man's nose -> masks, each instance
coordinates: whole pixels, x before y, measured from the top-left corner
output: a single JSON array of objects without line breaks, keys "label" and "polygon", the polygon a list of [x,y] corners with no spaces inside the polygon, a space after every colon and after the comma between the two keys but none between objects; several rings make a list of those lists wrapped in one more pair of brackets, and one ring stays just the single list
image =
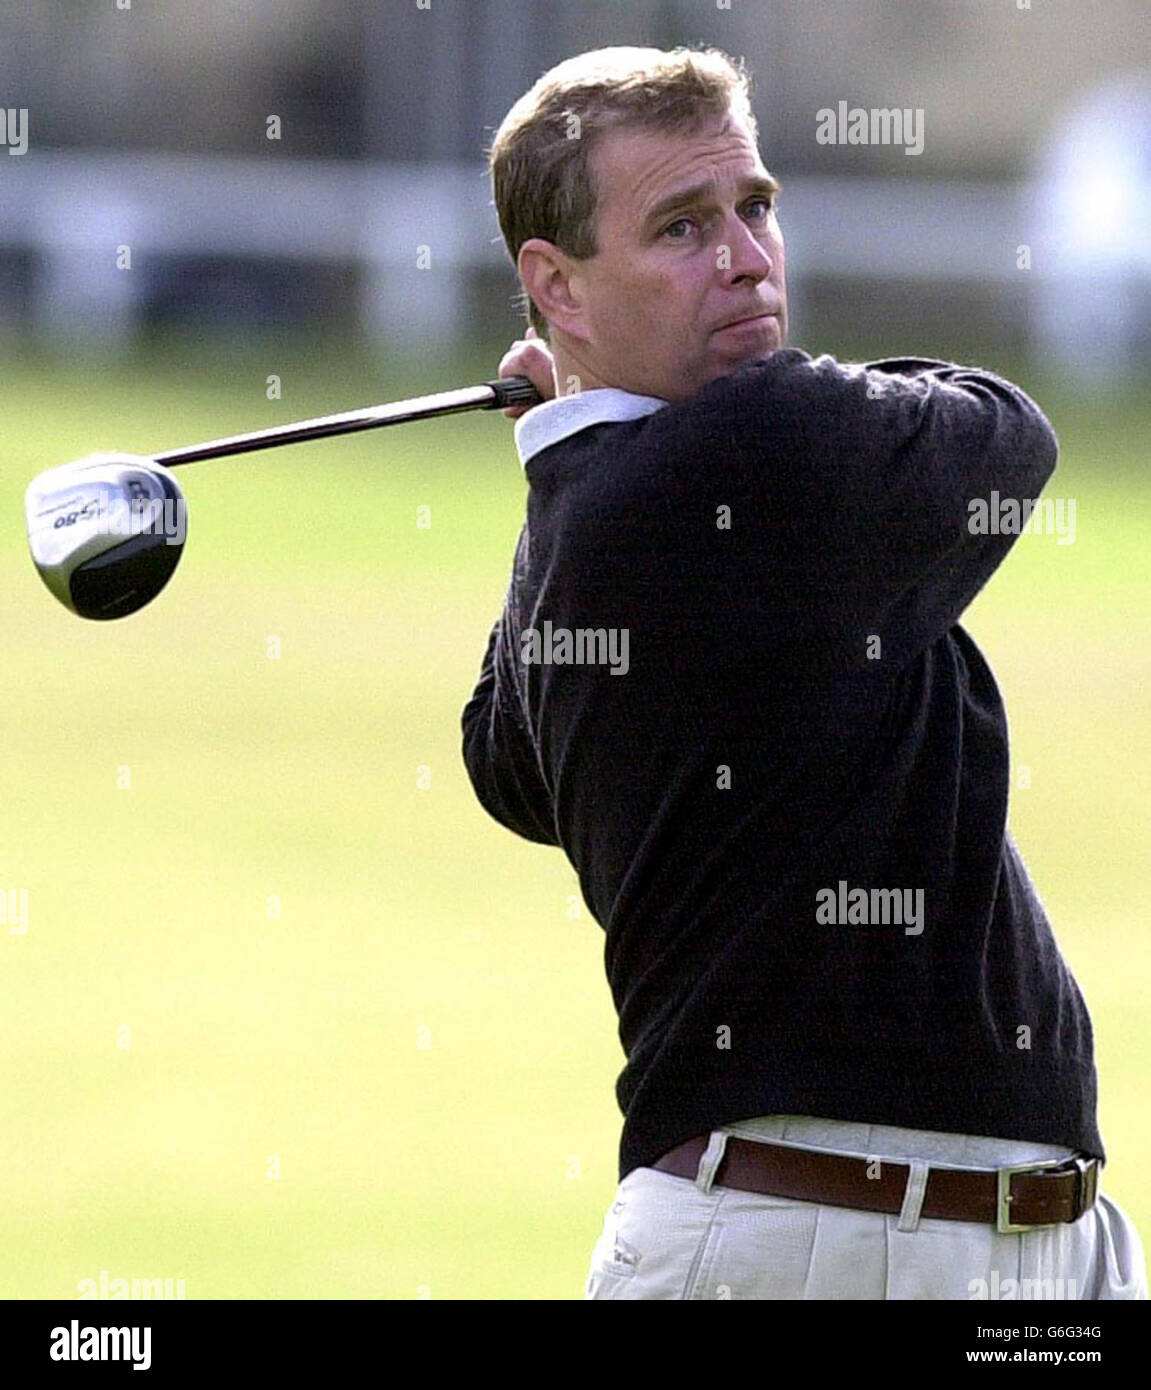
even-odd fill
[{"label": "man's nose", "polygon": [[726,267],[722,259],[717,260],[726,283],[732,283],[744,278],[750,278],[756,283],[771,276],[775,261],[772,245],[754,232],[741,217],[737,217],[725,238],[728,254]]}]

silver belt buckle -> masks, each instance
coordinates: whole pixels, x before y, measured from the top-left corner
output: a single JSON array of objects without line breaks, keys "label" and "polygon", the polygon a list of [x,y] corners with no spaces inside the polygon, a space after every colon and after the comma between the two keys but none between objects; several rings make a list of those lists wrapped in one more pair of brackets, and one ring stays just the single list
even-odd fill
[{"label": "silver belt buckle", "polygon": [[[996,1226],[999,1233],[1019,1233],[1036,1229],[1041,1225],[1061,1223],[1033,1223],[1015,1224],[1010,1221],[1010,1204],[1013,1199],[1010,1189],[1011,1178],[1017,1174],[1048,1171],[1075,1167],[1079,1174],[1077,1206],[1084,1191],[1087,1164],[1095,1161],[1077,1156],[1071,1158],[1048,1160],[997,1168]],[[1094,1170],[1094,1181],[1097,1185],[1098,1167],[1096,1163]]]},{"label": "silver belt buckle", "polygon": [[1075,1220],[1091,1209],[1097,1198],[1101,1165],[1097,1158],[1079,1155],[1073,1160],[1079,1174],[1079,1181],[1077,1189]]}]

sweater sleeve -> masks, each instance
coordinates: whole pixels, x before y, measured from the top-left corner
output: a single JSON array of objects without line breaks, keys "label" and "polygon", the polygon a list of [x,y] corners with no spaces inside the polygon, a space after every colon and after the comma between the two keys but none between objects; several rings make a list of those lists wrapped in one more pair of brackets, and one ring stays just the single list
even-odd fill
[{"label": "sweater sleeve", "polygon": [[554,846],[559,844],[555,829],[551,797],[543,780],[530,733],[523,718],[519,695],[507,666],[509,651],[504,614],[491,629],[477,687],[462,713],[463,757],[473,789],[482,806],[499,824],[530,841]]},{"label": "sweater sleeve", "polygon": [[855,650],[868,634],[883,633],[885,658],[910,659],[952,627],[1001,562],[1017,537],[1018,527],[998,525],[1002,506],[1036,499],[1056,467],[1057,439],[1043,412],[1022,390],[989,371],[922,359],[893,359],[857,365],[787,349],[713,384],[701,394],[703,440],[724,441],[753,501],[755,525],[783,602],[818,618],[821,640]]}]

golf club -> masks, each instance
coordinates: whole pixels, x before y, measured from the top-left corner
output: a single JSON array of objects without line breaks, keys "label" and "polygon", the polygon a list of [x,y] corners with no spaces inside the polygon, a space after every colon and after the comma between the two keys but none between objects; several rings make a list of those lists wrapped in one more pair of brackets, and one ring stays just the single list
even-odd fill
[{"label": "golf club", "polygon": [[122,453],[99,453],[41,474],[28,486],[24,506],[32,561],[51,593],[75,614],[95,621],[125,617],[143,607],[163,589],[178,564],[186,536],[186,502],[170,469],[185,464],[463,411],[537,405],[541,398],[527,377],[509,377],[473,386],[298,422],[145,456]]}]

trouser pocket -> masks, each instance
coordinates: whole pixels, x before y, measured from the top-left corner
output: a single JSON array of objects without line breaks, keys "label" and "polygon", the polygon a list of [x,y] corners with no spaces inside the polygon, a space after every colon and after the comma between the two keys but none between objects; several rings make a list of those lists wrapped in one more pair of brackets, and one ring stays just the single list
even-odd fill
[{"label": "trouser pocket", "polygon": [[651,1168],[634,1169],[620,1185],[594,1248],[585,1286],[586,1299],[645,1299],[674,1300],[716,1296],[701,1291],[712,1264],[715,1218],[723,1198],[720,1192],[702,1193],[695,1183]]}]

